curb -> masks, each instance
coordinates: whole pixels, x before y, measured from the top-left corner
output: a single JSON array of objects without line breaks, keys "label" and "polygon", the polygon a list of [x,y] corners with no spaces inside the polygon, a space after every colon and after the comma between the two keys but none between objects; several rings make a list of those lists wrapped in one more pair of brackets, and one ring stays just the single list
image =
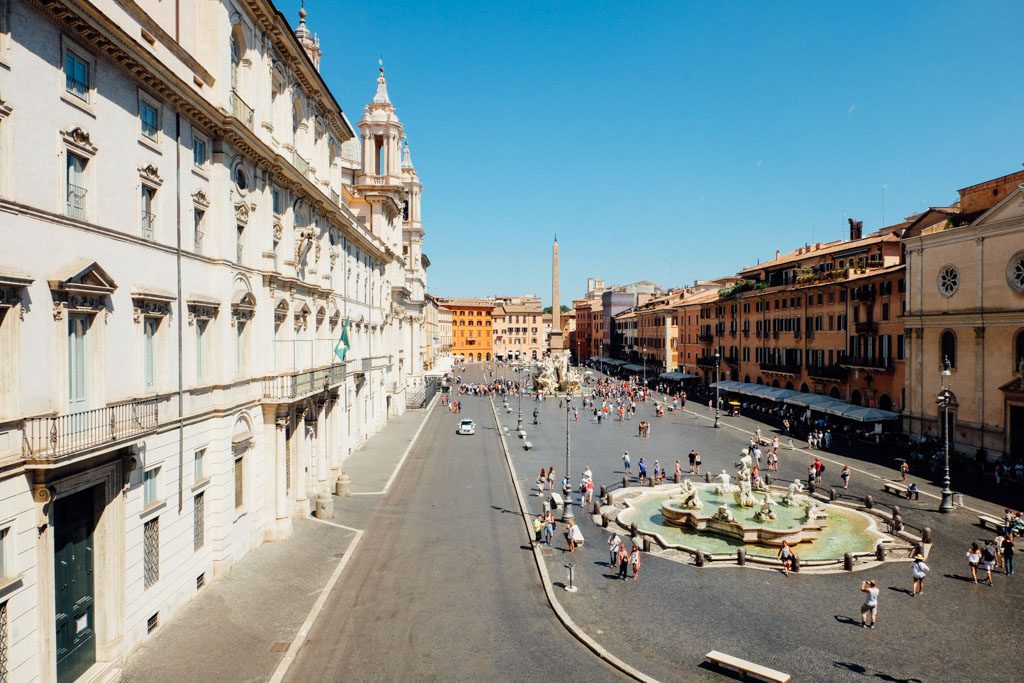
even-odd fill
[{"label": "curb", "polygon": [[[596,655],[616,669],[634,679],[648,683],[659,683],[656,679],[642,672],[626,663],[607,650],[584,631],[576,624],[559,602],[554,592],[547,569],[539,548],[533,547],[533,554],[548,602],[558,619],[568,631]],[[493,400],[489,399],[499,438],[515,492],[528,538],[532,544],[533,537],[530,522],[530,515],[527,509],[510,455]]]}]

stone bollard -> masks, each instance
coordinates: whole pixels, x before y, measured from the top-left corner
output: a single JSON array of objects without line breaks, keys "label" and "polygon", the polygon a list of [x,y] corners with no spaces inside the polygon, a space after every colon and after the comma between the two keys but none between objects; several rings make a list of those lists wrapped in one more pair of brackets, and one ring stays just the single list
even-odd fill
[{"label": "stone bollard", "polygon": [[895,515],[892,520],[892,524],[893,532],[896,533],[902,532],[904,528],[901,515]]},{"label": "stone bollard", "polygon": [[650,552],[651,548],[651,540],[649,536],[644,536],[642,542],[642,548],[643,552]]},{"label": "stone bollard", "polygon": [[340,472],[335,483],[335,495],[346,497],[350,496],[351,494],[349,490],[350,478],[345,472]]},{"label": "stone bollard", "polygon": [[624,476],[622,480],[622,486],[623,488],[627,488],[629,484],[628,477]]},{"label": "stone bollard", "polygon": [[653,488],[655,484],[654,482],[654,478],[652,477],[647,480],[649,489],[650,488]]},{"label": "stone bollard", "polygon": [[791,570],[792,572],[796,573],[800,571],[800,559],[798,555],[794,554],[792,559],[792,563]]},{"label": "stone bollard", "polygon": [[638,528],[636,523],[635,522],[631,524],[629,528],[631,537],[635,537],[636,536],[638,532]]},{"label": "stone bollard", "polygon": [[741,548],[737,550],[737,565],[744,566],[746,561],[745,550]]},{"label": "stone bollard", "polygon": [[852,553],[848,552],[844,554],[843,562],[843,566],[844,570],[849,571],[853,570],[854,561],[854,557]]},{"label": "stone bollard", "polygon": [[327,493],[316,495],[315,504],[315,516],[319,519],[330,519],[334,517],[333,498]]},{"label": "stone bollard", "polygon": [[770,486],[772,483],[771,475],[766,473],[764,477],[765,484]]},{"label": "stone bollard", "polygon": [[921,542],[928,544],[932,543],[932,531],[930,527],[925,527],[922,531]]},{"label": "stone bollard", "polygon": [[869,510],[873,508],[873,498],[871,495],[867,495],[864,500],[864,504],[865,508]]},{"label": "stone bollard", "polygon": [[601,519],[601,525],[604,529],[608,527],[608,519],[606,516],[602,516]]},{"label": "stone bollard", "polygon": [[711,476],[709,472],[705,472],[705,483],[711,483]]},{"label": "stone bollard", "polygon": [[695,565],[699,567],[705,566],[706,560],[703,551],[698,550],[695,557]]},{"label": "stone bollard", "polygon": [[599,498],[603,499],[606,498],[607,494],[607,489],[605,485],[601,485],[600,489],[599,490]]},{"label": "stone bollard", "polygon": [[600,514],[600,502],[598,501],[594,501],[593,504],[593,514],[596,514],[594,515]]},{"label": "stone bollard", "polygon": [[681,483],[680,482],[680,475],[678,472],[674,474],[674,482],[677,484]]},{"label": "stone bollard", "polygon": [[883,544],[879,543],[876,547],[876,559],[879,561],[885,561],[886,557],[886,550]]},{"label": "stone bollard", "polygon": [[835,502],[837,499],[837,493],[834,487],[830,487],[829,492],[829,498],[830,502]]}]

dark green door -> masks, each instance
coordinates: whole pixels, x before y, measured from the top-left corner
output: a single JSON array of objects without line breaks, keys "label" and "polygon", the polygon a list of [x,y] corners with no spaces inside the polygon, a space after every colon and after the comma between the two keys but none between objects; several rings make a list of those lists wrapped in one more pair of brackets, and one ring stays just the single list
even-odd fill
[{"label": "dark green door", "polygon": [[93,574],[93,490],[86,490],[67,497],[56,500],[54,504],[54,535],[55,555],[54,559],[56,642],[56,664],[58,681],[74,681],[86,671],[95,661],[94,587]]}]

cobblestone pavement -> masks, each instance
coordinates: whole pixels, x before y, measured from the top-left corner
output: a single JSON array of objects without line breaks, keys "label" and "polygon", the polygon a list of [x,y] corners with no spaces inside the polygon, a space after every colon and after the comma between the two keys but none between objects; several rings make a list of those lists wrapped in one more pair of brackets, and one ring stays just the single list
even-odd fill
[{"label": "cobblestone pavement", "polygon": [[[815,454],[854,467],[848,496],[871,495],[879,505],[899,505],[909,526],[933,528],[935,542],[928,560],[931,570],[924,596],[911,598],[909,563],[895,562],[853,573],[783,575],[774,571],[732,566],[701,568],[645,554],[639,581],[614,581],[607,566],[606,533],[578,510],[587,544],[571,556],[580,592],[561,597],[564,608],[593,637],[633,666],[666,682],[721,678],[701,666],[705,654],[714,648],[791,673],[798,680],[857,681],[872,677],[893,681],[958,681],[977,668],[991,681],[1019,680],[1017,660],[1006,656],[1006,633],[1019,630],[1024,599],[1022,578],[996,575],[994,588],[965,581],[966,563],[962,555],[969,543],[992,535],[975,525],[976,514],[962,509],[946,516],[936,512],[938,500],[925,496],[912,503],[883,492],[878,477],[892,477],[893,470],[868,461],[822,453],[782,450],[780,477],[802,478]],[[629,449],[634,465],[642,455],[652,471],[656,457],[672,473],[676,457],[687,467],[686,454],[694,447],[702,453],[704,471],[733,470],[733,464],[757,422],[744,418],[722,418],[723,428],[714,429],[706,406],[656,419],[652,402],[642,403],[633,421],[596,423],[584,415],[571,425],[573,483],[586,464],[592,468],[597,484],[611,484],[622,480],[621,454]],[[509,439],[519,480],[528,491],[541,467],[554,466],[560,479],[565,464],[565,414],[556,398],[537,403],[530,398],[523,403],[524,424],[534,449],[527,453],[516,438]],[[859,628],[860,581],[875,577],[881,588],[879,626],[872,631]],[[560,533],[556,533],[556,548],[546,556],[553,581],[566,576],[563,566],[570,558]],[[841,488],[840,465],[827,461],[825,484]],[[500,398],[496,402],[504,424],[515,430],[516,411],[502,412]],[[650,438],[637,437],[637,423],[644,418],[652,423]],[[970,499],[967,504],[994,513],[997,507]],[[531,425],[534,406],[539,407],[541,425]],[[541,510],[541,498],[531,497],[529,504]],[[761,424],[763,435],[771,436],[770,428]],[[921,481],[926,493],[937,489]]]}]

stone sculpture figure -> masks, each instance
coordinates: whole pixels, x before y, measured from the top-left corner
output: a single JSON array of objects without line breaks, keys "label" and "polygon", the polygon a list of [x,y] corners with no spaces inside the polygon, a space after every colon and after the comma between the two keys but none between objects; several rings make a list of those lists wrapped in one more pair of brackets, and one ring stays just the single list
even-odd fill
[{"label": "stone sculpture figure", "polygon": [[802,486],[799,481],[795,481],[789,485],[787,495],[786,493],[781,502],[785,505],[791,507],[798,504],[796,497],[801,490]]},{"label": "stone sculpture figure", "polygon": [[726,505],[720,505],[715,513],[712,518],[715,520],[731,522],[735,520],[731,512]]},{"label": "stone sculpture figure", "polygon": [[767,495],[762,498],[759,509],[754,516],[755,521],[762,522],[772,521],[777,519],[777,515],[774,502],[770,495]]},{"label": "stone sculpture figure", "polygon": [[715,491],[717,495],[725,495],[729,493],[733,490],[730,481],[731,478],[727,471],[723,469],[720,474],[715,477],[721,482],[716,488]]}]

